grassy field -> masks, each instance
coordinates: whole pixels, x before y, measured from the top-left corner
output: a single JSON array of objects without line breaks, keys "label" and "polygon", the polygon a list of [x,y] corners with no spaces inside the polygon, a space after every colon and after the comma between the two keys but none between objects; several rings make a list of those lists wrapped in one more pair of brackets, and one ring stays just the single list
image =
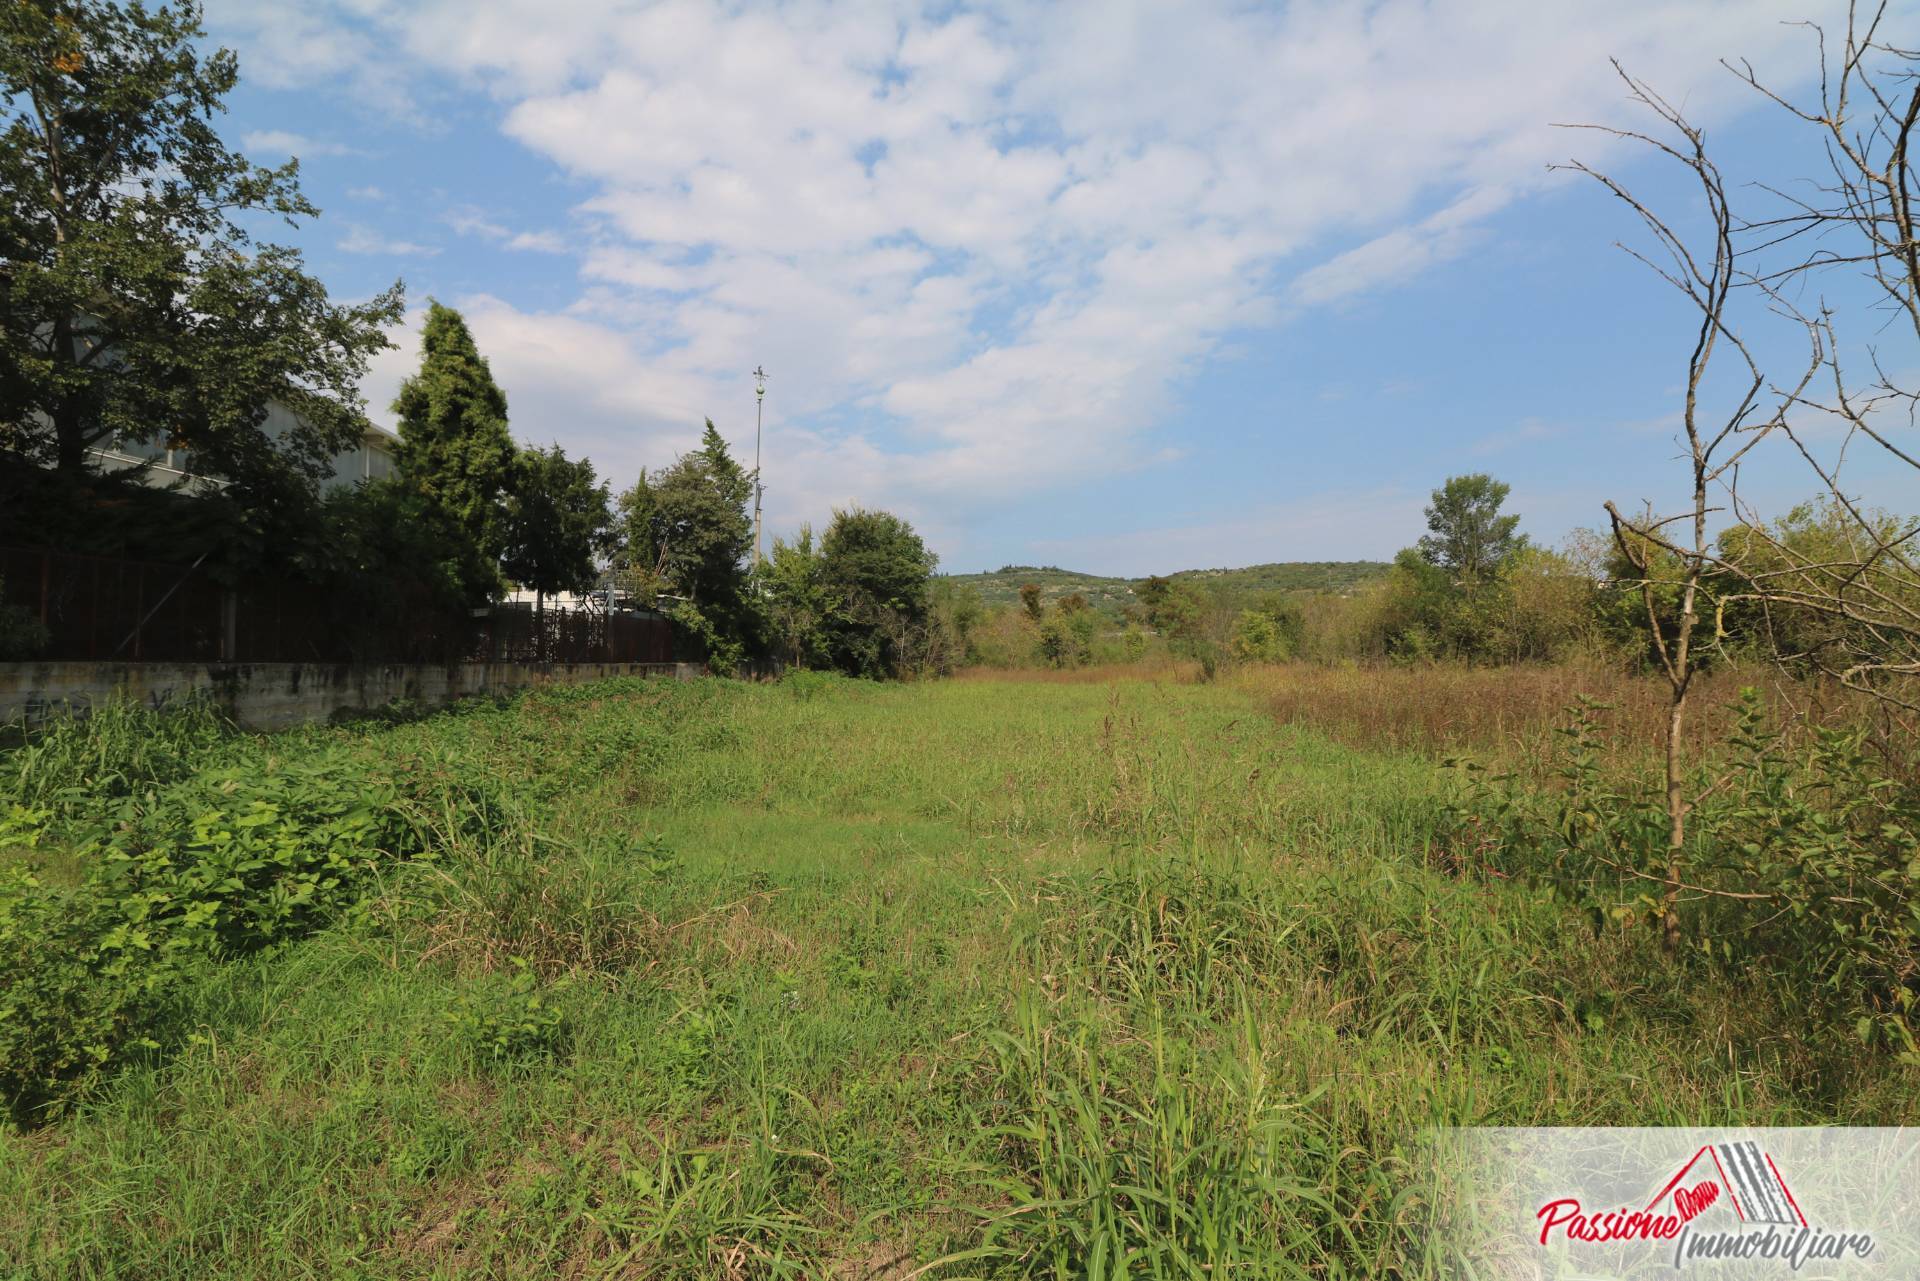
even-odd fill
[{"label": "grassy field", "polygon": [[[1443,1124],[1914,1123],[1920,1072],[1801,1037],[1791,995],[1715,983],[1534,889],[1444,874],[1446,775],[1428,756],[1343,747],[1269,685],[986,679],[883,687],[804,675],[776,685],[608,683],[399,725],[317,730],[235,747],[256,775],[336,757],[402,791],[436,775],[490,779],[482,822],[449,810],[419,857],[382,867],[372,895],[293,940],[202,964],[152,1051],[65,1116],[0,1134],[0,1268],[20,1277],[1207,1277],[1453,1276],[1429,1234],[1422,1134]],[[58,868],[76,857],[55,834],[30,856]]]}]

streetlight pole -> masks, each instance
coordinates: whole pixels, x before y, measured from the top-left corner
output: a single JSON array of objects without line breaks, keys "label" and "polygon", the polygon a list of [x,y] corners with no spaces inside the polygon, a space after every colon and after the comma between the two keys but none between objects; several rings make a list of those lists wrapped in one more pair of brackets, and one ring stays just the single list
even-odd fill
[{"label": "streetlight pole", "polygon": [[761,449],[763,405],[765,392],[766,375],[763,368],[757,366],[753,373],[756,383],[756,443],[755,466],[754,545],[754,567],[757,573],[762,564],[762,500],[764,489],[761,479]]}]

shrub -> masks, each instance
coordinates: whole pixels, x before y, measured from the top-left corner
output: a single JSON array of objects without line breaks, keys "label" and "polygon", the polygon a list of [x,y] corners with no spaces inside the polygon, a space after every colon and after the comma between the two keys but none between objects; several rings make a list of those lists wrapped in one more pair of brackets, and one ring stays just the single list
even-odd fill
[{"label": "shrub", "polygon": [[[254,755],[69,819],[83,868],[77,886],[48,885],[31,864],[18,864],[0,886],[0,1100],[21,1117],[53,1113],[131,1055],[163,1047],[165,1013],[187,966],[297,938],[355,907],[376,884],[383,865],[420,856],[476,827],[497,825],[503,812],[493,784],[439,764],[385,777],[369,773],[364,755],[343,745],[289,762]],[[51,813],[15,805],[0,822],[0,844],[33,850]],[[118,759],[103,750],[57,758],[86,761]],[[70,799],[67,788],[52,791],[55,803]],[[124,783],[137,769],[112,775]]]},{"label": "shrub", "polygon": [[512,1066],[553,1055],[563,1049],[570,1036],[565,1013],[552,1002],[553,989],[543,984],[526,959],[513,956],[511,973],[472,984],[458,996],[445,1017],[451,1029],[462,1038],[481,1063],[498,1067]]},{"label": "shrub", "polygon": [[1077,611],[1056,610],[1039,624],[1037,641],[1038,653],[1045,666],[1060,669],[1085,666],[1091,660],[1094,634],[1098,617],[1089,610],[1082,609]]},{"label": "shrub", "polygon": [[[1895,776],[1898,763],[1869,749],[1866,730],[1813,727],[1804,733],[1773,726],[1755,690],[1744,690],[1726,747],[1697,767],[1686,789],[1694,797],[1681,899],[1683,934],[1697,962],[1806,995],[1814,1022],[1829,1029],[1848,1026],[1864,1042],[1890,1047],[1920,1062],[1915,1036],[1920,989],[1920,788]],[[1581,703],[1564,734],[1556,778],[1547,786],[1480,774],[1456,811],[1452,864],[1535,878],[1585,904],[1605,928],[1659,923],[1666,882],[1668,822],[1660,780],[1650,772],[1610,770],[1593,703]]]},{"label": "shrub", "polygon": [[1228,643],[1229,654],[1235,661],[1245,663],[1272,663],[1282,661],[1288,654],[1278,623],[1270,614],[1258,610],[1248,609],[1241,611],[1233,626]]},{"label": "shrub", "polygon": [[0,1102],[19,1121],[58,1113],[62,1101],[132,1055],[159,1045],[151,1036],[176,977],[176,958],[144,920],[151,900],[92,894],[68,896],[48,892],[30,868],[15,866],[0,873]]},{"label": "shrub", "polygon": [[420,831],[405,818],[393,783],[363,777],[355,757],[340,752],[295,763],[253,763],[205,772],[192,786],[172,790],[92,852],[98,856],[89,877],[89,889],[118,899],[145,898],[154,902],[150,926],[202,951],[229,952],[250,950],[305,930],[354,901],[379,861],[409,858],[424,851]]}]

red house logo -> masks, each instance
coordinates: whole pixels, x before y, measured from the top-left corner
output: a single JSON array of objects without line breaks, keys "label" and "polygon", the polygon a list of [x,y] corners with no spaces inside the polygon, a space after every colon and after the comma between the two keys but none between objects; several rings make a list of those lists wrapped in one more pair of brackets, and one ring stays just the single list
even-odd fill
[{"label": "red house logo", "polygon": [[[1683,1223],[1690,1222],[1718,1200],[1722,1188],[1741,1223],[1809,1226],[1772,1158],[1751,1140],[1702,1146],[1648,1202],[1649,1211],[1667,1202]],[[1699,1167],[1699,1180],[1689,1185],[1687,1181]]]}]

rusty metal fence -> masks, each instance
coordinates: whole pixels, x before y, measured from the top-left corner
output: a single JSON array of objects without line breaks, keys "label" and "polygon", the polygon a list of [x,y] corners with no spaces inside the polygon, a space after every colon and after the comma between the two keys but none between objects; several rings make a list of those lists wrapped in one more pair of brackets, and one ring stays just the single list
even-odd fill
[{"label": "rusty metal fence", "polygon": [[48,632],[47,657],[88,660],[216,659],[221,656],[224,590],[187,566],[32,549],[0,548],[0,598],[31,613]]},{"label": "rusty metal fence", "polygon": [[451,663],[465,661],[666,662],[672,659],[672,627],[664,616],[592,609],[499,607],[475,617],[452,619],[425,599],[386,618],[371,618],[356,604],[295,583],[227,589],[191,566],[71,553],[41,548],[0,547],[0,602],[24,609],[47,630],[43,659],[86,661]]},{"label": "rusty metal fence", "polygon": [[613,612],[599,609],[547,606],[544,610],[524,605],[496,605],[488,617],[476,620],[479,635],[472,657],[494,661],[667,663],[673,660],[672,624],[662,615],[650,612]]}]

